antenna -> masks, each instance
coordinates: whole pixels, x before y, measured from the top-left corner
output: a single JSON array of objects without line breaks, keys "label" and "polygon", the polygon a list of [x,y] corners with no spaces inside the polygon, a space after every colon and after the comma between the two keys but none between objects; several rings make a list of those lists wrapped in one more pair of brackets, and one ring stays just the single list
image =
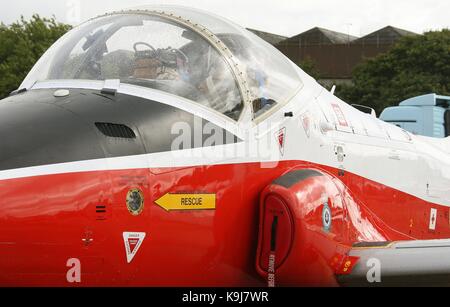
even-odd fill
[{"label": "antenna", "polygon": [[331,88],[330,92],[333,96],[335,94],[336,86],[337,85],[333,85],[332,90]]},{"label": "antenna", "polygon": [[347,26],[348,42],[346,43],[350,43],[350,39],[351,41],[350,37],[351,27],[354,25],[351,23],[346,23],[345,25]]}]

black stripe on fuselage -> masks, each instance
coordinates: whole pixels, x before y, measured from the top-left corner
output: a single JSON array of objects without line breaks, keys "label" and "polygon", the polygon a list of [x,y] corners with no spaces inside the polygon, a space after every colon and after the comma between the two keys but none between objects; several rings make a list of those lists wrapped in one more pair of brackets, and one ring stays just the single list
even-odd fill
[{"label": "black stripe on fuselage", "polygon": [[[237,137],[222,129],[185,111],[159,102],[122,94],[104,95],[97,91],[91,90],[71,89],[68,97],[54,97],[55,90],[32,90],[0,101],[0,170],[14,169],[27,167],[97,159],[108,157],[128,156],[171,151],[173,142],[180,134],[172,134],[172,129],[176,123],[182,123],[186,127],[191,127],[191,141],[183,143],[177,149],[200,148],[211,135],[202,132],[206,124],[211,128],[222,133],[222,143],[213,143],[213,146],[241,142]],[[112,137],[99,130],[98,123],[110,124],[133,130],[136,138]],[[194,139],[200,135],[201,141]]]},{"label": "black stripe on fuselage", "polygon": [[282,186],[286,188],[289,188],[300,182],[301,182],[309,178],[321,176],[323,176],[324,175],[319,172],[314,170],[304,169],[306,170],[300,170],[292,171],[276,179],[273,183],[274,184]]}]

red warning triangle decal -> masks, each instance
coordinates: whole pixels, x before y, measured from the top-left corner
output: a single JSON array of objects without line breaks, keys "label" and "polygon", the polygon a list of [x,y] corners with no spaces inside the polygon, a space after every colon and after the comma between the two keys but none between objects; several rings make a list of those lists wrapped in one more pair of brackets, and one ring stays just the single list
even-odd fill
[{"label": "red warning triangle decal", "polygon": [[282,129],[278,131],[276,135],[277,137],[279,147],[280,151],[281,154],[284,155],[284,149],[286,137],[286,128],[282,128]]},{"label": "red warning triangle decal", "polygon": [[278,136],[279,146],[282,147],[284,146],[284,134],[282,133]]},{"label": "red warning triangle decal", "polygon": [[124,239],[127,262],[130,263],[133,259],[137,253],[144,240],[146,233],[136,232],[124,232],[123,235],[123,239]]},{"label": "red warning triangle decal", "polygon": [[135,250],[139,241],[138,239],[134,238],[128,238],[128,243],[130,248],[130,252],[133,253]]}]

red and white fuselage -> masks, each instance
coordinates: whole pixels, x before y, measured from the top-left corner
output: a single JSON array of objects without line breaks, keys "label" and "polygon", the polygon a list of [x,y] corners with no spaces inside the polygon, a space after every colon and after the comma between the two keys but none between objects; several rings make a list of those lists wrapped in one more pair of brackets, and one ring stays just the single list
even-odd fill
[{"label": "red and white fuselage", "polygon": [[[238,119],[227,117],[216,109],[167,92],[121,81],[68,79],[60,80],[39,79],[23,82],[27,91],[5,99],[0,106],[0,135],[5,141],[0,150],[0,286],[261,286],[266,284],[268,252],[265,248],[265,209],[281,208],[275,266],[276,285],[339,285],[339,276],[349,274],[359,256],[351,258],[358,246],[387,247],[389,242],[442,240],[450,237],[450,140],[432,140],[416,136],[354,109],[327,91],[295,65],[288,62],[301,82],[280,94],[284,99],[261,115],[257,115],[251,94],[241,92],[249,87],[251,77],[237,77],[235,69],[241,69],[250,76],[247,69],[232,67],[244,105]],[[155,16],[197,30],[188,17],[179,16],[177,20],[158,10],[133,10],[128,14]],[[234,58],[211,36],[208,40],[228,62]],[[190,146],[182,145],[187,133]]]}]

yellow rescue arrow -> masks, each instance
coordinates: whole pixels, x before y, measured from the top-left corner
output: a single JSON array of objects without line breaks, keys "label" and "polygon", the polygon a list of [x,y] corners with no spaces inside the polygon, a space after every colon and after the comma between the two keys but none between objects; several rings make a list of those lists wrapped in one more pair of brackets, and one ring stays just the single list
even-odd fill
[{"label": "yellow rescue arrow", "polygon": [[216,207],[216,194],[174,194],[168,193],[154,202],[162,208],[167,211],[182,210],[214,210]]}]

